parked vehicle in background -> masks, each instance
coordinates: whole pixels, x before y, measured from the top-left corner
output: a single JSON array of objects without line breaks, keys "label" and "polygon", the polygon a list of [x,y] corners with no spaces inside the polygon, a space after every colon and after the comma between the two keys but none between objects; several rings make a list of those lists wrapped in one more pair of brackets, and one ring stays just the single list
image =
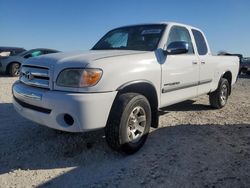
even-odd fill
[{"label": "parked vehicle in background", "polygon": [[9,75],[12,76],[18,76],[19,74],[19,69],[21,64],[26,60],[31,57],[34,57],[46,54],[55,53],[59,52],[59,51],[51,49],[39,48],[35,49],[34,49],[22,52],[22,53],[17,54],[13,56],[9,56],[8,58],[1,59],[1,63],[0,72],[4,72]]},{"label": "parked vehicle in background", "polygon": [[23,48],[17,47],[0,47],[0,59],[5,57],[12,56],[16,55],[22,52],[27,51]]},{"label": "parked vehicle in background", "polygon": [[115,29],[107,33],[90,51],[52,54],[30,59],[22,65],[19,80],[13,86],[13,104],[18,113],[30,120],[52,128],[70,132],[81,132],[104,128],[107,142],[112,149],[130,154],[139,150],[146,141],[150,127],[158,128],[158,110],[166,106],[208,93],[211,106],[218,109],[225,106],[232,89],[232,85],[236,82],[239,69],[239,57],[227,56],[212,56],[210,49],[204,34],[200,29],[182,24],[167,22],[160,23],[128,26]]},{"label": "parked vehicle in background", "polygon": [[246,74],[250,75],[250,57],[246,58],[243,58],[242,61],[240,68],[240,72],[242,73],[246,73]]}]

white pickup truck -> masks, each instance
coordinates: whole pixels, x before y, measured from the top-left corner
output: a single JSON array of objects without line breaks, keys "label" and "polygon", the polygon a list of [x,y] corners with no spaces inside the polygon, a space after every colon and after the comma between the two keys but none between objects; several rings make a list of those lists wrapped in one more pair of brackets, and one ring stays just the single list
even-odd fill
[{"label": "white pickup truck", "polygon": [[158,110],[166,106],[205,94],[209,94],[209,100],[212,107],[221,108],[225,106],[233,85],[236,81],[239,68],[239,61],[238,57],[212,56],[206,38],[201,30],[191,26],[175,23],[160,23],[137,25],[122,27],[109,31],[90,51],[81,51],[70,53],[58,53],[32,58],[23,63],[20,72],[20,78],[12,87],[14,107],[21,115],[30,120],[55,129],[71,132],[81,132],[104,128],[107,142],[111,148],[130,154],[140,149],[147,139],[150,127],[158,128]]}]

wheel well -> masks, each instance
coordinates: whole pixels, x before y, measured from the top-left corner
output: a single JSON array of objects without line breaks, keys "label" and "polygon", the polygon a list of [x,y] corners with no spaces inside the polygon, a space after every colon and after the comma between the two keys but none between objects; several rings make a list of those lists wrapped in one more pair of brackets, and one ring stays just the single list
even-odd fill
[{"label": "wheel well", "polygon": [[142,95],[146,97],[150,103],[151,111],[152,122],[151,127],[157,128],[158,126],[158,102],[157,93],[155,88],[152,84],[145,82],[141,82],[137,83],[132,83],[118,89],[118,93],[117,96],[121,95],[121,94],[133,92],[131,93],[137,93]]},{"label": "wheel well", "polygon": [[231,89],[232,79],[232,75],[230,71],[228,71],[224,73],[222,77],[223,78],[227,79],[229,84],[229,96],[231,93]]},{"label": "wheel well", "polygon": [[18,62],[11,62],[7,65],[6,70],[7,75],[8,74],[10,69],[11,64],[16,63],[18,63],[20,65],[22,64]]}]

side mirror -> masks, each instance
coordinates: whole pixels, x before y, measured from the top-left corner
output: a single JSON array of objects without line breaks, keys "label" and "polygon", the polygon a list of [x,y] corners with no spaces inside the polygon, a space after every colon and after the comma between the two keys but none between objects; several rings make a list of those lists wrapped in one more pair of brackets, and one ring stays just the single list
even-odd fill
[{"label": "side mirror", "polygon": [[187,42],[181,41],[178,41],[170,43],[167,47],[167,51],[166,49],[165,54],[171,54],[169,55],[179,54],[183,54],[187,53],[189,48],[189,44]]}]

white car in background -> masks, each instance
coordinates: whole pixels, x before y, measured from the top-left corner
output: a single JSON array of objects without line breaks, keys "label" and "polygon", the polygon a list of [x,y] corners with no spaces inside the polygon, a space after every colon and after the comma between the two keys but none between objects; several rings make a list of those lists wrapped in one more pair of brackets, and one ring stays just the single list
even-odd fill
[{"label": "white car in background", "polygon": [[11,56],[13,56],[25,51],[27,51],[23,48],[17,47],[0,47],[0,58]]},{"label": "white car in background", "polygon": [[[9,75],[12,76],[18,76],[19,74],[19,69],[22,63],[26,60],[31,57],[34,57],[46,54],[55,53],[59,52],[60,51],[50,49],[40,48],[36,48],[38,49],[34,49],[22,52],[13,56],[9,56],[5,58],[1,58],[0,61],[1,66],[0,67],[0,72],[4,72]],[[6,56],[6,53],[5,54]]]},{"label": "white car in background", "polygon": [[14,56],[23,52],[26,51],[24,48],[16,47],[0,47],[0,73],[3,72],[5,73],[6,72],[6,68],[5,63],[1,63],[3,62],[8,58],[11,56]]}]

